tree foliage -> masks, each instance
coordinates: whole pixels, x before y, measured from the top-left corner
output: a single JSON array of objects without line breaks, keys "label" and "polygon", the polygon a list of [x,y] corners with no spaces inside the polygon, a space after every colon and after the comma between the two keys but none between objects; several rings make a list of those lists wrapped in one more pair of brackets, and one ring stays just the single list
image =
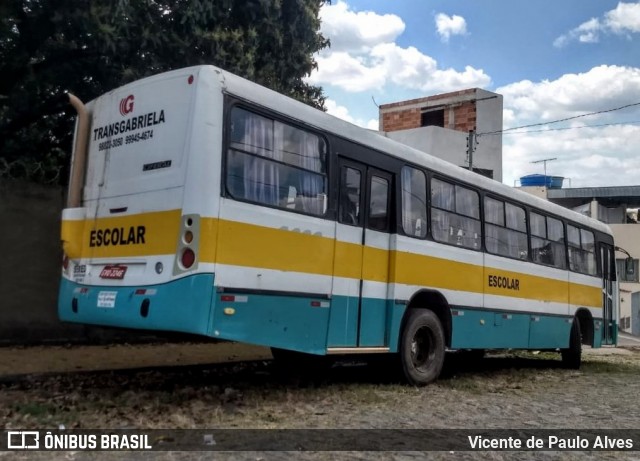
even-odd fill
[{"label": "tree foliage", "polygon": [[70,152],[74,113],[63,94],[68,90],[86,101],[128,82],[163,71],[199,64],[213,64],[319,108],[323,108],[324,98],[321,88],[309,85],[303,79],[315,68],[314,54],[329,44],[319,32],[319,10],[324,0],[4,0],[0,5],[0,154],[0,175],[20,176],[43,182],[64,182],[68,178],[64,169]]}]

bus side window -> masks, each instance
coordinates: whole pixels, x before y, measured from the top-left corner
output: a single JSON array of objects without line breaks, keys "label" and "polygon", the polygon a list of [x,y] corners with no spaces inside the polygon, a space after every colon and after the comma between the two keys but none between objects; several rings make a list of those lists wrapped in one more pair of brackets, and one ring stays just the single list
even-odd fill
[{"label": "bus side window", "polygon": [[564,229],[564,224],[558,219],[543,216],[533,212],[530,215],[532,256],[534,261],[539,263],[556,267],[562,269],[566,269],[565,254]]},{"label": "bus side window", "polygon": [[524,208],[489,197],[485,197],[484,203],[485,233],[485,244],[488,252],[499,255],[520,259],[527,259],[528,255],[527,229],[526,226],[526,213]]},{"label": "bus side window", "polygon": [[326,168],[327,146],[325,140],[317,134],[249,111],[239,107],[233,107],[230,116],[231,124],[229,148],[227,154],[227,167],[226,190],[233,198],[319,216],[325,215],[327,207],[327,179]]},{"label": "bus side window", "polygon": [[402,223],[405,234],[414,237],[423,238],[427,235],[426,177],[422,171],[406,166],[402,170],[401,176],[402,194]]},{"label": "bus side window", "polygon": [[389,183],[387,179],[376,176],[371,176],[371,193],[369,207],[368,226],[372,229],[380,231],[384,231],[388,230],[388,209],[389,187]]},{"label": "bus side window", "polygon": [[352,225],[360,225],[361,222],[360,215],[361,181],[361,171],[345,166],[342,170],[339,209],[339,218],[341,223]]},{"label": "bus side window", "polygon": [[448,183],[434,178],[431,182],[431,211],[432,233],[434,240],[441,242],[474,249],[481,249],[481,231],[479,197],[478,193],[469,188]]}]

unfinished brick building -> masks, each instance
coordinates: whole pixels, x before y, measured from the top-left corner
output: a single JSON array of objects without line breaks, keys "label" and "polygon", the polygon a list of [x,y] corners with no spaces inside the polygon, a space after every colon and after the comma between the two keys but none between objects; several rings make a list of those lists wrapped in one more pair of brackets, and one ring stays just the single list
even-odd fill
[{"label": "unfinished brick building", "polygon": [[476,107],[476,89],[468,89],[461,91],[388,104],[380,106],[380,130],[385,132],[403,130],[428,126],[436,126],[466,132],[476,129],[477,112]]},{"label": "unfinished brick building", "polygon": [[[473,158],[472,168],[477,172],[497,180],[502,181],[502,136],[494,132],[502,130],[502,96],[482,89],[475,88],[382,105],[379,108],[379,118],[380,130],[389,137],[466,168],[470,167],[467,149],[467,138],[471,129],[480,134]],[[485,132],[494,134],[482,136]]]}]

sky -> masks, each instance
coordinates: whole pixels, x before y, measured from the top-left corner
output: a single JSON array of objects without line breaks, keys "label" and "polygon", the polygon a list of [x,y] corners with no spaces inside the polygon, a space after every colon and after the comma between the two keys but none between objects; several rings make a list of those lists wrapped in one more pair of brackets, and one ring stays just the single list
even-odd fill
[{"label": "sky", "polygon": [[[321,8],[321,32],[332,44],[316,56],[318,67],[308,78],[309,82],[323,87],[327,100],[325,106],[330,114],[367,128],[378,129],[378,105],[458,90],[477,87],[503,95],[503,183],[513,186],[522,175],[544,173],[543,164],[534,161],[555,158],[547,163],[547,174],[569,178],[564,187],[586,187],[640,185],[640,1],[578,0],[392,0],[334,0]],[[518,129],[524,126],[566,119],[572,120]]]}]

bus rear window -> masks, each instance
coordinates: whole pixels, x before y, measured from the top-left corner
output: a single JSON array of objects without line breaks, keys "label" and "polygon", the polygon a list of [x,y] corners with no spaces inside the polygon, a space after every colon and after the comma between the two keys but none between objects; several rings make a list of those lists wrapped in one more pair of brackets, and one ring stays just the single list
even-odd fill
[{"label": "bus rear window", "polygon": [[228,192],[233,198],[316,215],[323,215],[327,209],[326,144],[324,139],[313,133],[263,116],[235,106],[231,112],[230,142],[227,157],[226,187]]}]

